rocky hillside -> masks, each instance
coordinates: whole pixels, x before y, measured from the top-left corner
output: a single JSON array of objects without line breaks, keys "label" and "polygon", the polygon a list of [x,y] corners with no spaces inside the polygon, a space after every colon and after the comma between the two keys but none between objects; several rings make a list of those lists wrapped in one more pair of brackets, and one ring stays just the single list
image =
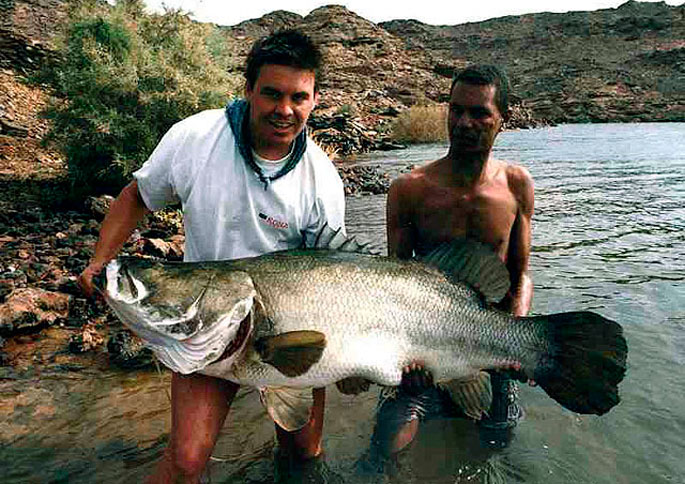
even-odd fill
[{"label": "rocky hillside", "polygon": [[[514,126],[534,125],[534,119],[555,122],[685,120],[685,6],[671,7],[665,4],[629,1],[616,9],[558,14],[546,13],[506,17],[481,22],[450,26],[431,26],[410,19],[375,24],[338,5],[320,7],[304,17],[282,10],[229,27],[219,27],[226,43],[234,53],[231,69],[239,71],[248,48],[255,39],[277,29],[296,27],[310,33],[323,47],[327,60],[322,87],[322,102],[312,121],[322,141],[338,146],[342,154],[381,147],[389,141],[382,137],[394,117],[408,106],[446,101],[452,71],[471,62],[495,62],[508,69],[517,97],[524,102],[518,106]],[[53,56],[53,37],[66,15],[66,0],[0,0],[0,66],[16,72],[28,72],[46,57]],[[7,107],[0,107],[0,129],[12,129],[13,120],[7,117]]]},{"label": "rocky hillside", "polygon": [[500,64],[508,70],[516,93],[526,100],[537,116],[556,122],[584,122],[685,121],[685,5],[669,6],[664,2],[637,2],[631,0],[615,9],[558,14],[546,13],[505,17],[482,22],[451,26],[433,26],[414,21],[395,21],[379,24],[386,30],[403,39],[407,50],[418,55],[429,53],[439,63],[487,62]]}]

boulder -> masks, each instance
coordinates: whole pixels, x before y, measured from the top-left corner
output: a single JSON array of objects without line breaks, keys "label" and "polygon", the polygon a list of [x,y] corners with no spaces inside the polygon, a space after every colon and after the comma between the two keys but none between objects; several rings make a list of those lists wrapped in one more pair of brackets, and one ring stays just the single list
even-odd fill
[{"label": "boulder", "polygon": [[71,297],[65,294],[27,287],[15,290],[7,296],[5,301],[0,307],[0,334],[10,334],[27,331],[34,331],[48,325],[52,325],[58,320],[67,319]]}]

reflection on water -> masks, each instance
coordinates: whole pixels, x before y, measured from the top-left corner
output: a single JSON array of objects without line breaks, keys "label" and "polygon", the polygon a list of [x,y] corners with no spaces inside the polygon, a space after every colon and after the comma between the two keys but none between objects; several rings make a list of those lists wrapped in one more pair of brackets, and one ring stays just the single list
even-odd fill
[{"label": "reflection on water", "polygon": [[[630,348],[628,375],[621,387],[623,402],[604,417],[579,416],[561,408],[538,388],[521,388],[527,418],[518,426],[514,443],[506,450],[492,453],[480,450],[472,423],[435,421],[423,426],[416,442],[400,456],[395,475],[384,478],[389,482],[664,483],[684,483],[685,387],[685,156],[684,124],[644,124],[636,125],[585,125],[502,133],[495,156],[525,164],[536,181],[536,207],[531,264],[535,289],[533,312],[544,313],[589,308],[623,323]],[[122,373],[82,371],[0,381],[0,464],[4,482],[137,482],[149,473],[164,444],[169,430],[168,374],[161,379],[155,372]],[[210,469],[212,482],[271,482],[274,427],[266,417],[253,390],[240,391],[222,433]],[[377,389],[357,397],[342,396],[332,387],[328,392],[324,443],[330,467],[351,482],[376,482],[369,477],[355,475],[355,462],[366,448],[371,434]],[[384,246],[384,196],[348,198],[348,230]],[[357,158],[354,163],[378,165],[393,176],[408,167],[444,155],[446,146],[431,145]]]}]

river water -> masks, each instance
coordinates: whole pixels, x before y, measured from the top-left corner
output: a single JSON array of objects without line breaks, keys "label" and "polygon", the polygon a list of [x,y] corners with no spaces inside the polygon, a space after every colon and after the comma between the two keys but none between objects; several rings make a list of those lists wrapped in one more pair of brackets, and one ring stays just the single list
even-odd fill
[{"label": "river water", "polygon": [[[333,388],[328,391],[324,441],[329,467],[350,482],[454,483],[469,482],[536,483],[685,483],[685,124],[573,125],[500,134],[494,156],[526,165],[534,178],[536,202],[531,263],[535,292],[533,314],[589,309],[622,323],[629,346],[628,371],[621,388],[622,402],[604,417],[580,416],[560,407],[539,388],[521,387],[526,414],[510,447],[501,451],[481,451],[472,423],[457,421],[434,421],[423,426],[416,441],[401,455],[395,474],[375,480],[356,474],[354,464],[369,444],[377,389],[356,397],[342,396]],[[169,429],[168,373],[85,370],[0,382],[0,482],[139,482],[150,472],[164,445]],[[209,471],[211,482],[268,482],[272,479],[274,432],[253,391],[240,391],[218,442]],[[384,246],[384,196],[348,197],[348,230]],[[392,175],[445,154],[445,145],[423,145],[403,150],[359,157],[349,163],[377,165]]]}]

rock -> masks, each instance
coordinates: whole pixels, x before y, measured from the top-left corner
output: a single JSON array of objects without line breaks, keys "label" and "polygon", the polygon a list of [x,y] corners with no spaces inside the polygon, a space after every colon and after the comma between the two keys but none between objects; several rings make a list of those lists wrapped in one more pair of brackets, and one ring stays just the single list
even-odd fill
[{"label": "rock", "polygon": [[0,279],[0,303],[4,302],[7,295],[9,295],[15,288],[15,284],[14,280],[10,279]]},{"label": "rock", "polygon": [[369,194],[378,194],[387,193],[390,185],[390,178],[386,173],[382,173],[378,167],[362,166],[344,166],[338,165],[337,169],[343,181],[345,193],[346,195]]},{"label": "rock", "polygon": [[[80,328],[88,324],[88,322],[92,320],[101,314],[97,304],[94,300],[85,298],[81,296],[82,297],[73,297],[70,304],[69,314],[64,323],[66,327]],[[78,296],[82,295],[81,294],[79,289]]]},{"label": "rock", "polygon": [[0,307],[0,333],[11,334],[21,331],[28,331],[37,329],[43,326],[53,324],[59,319],[66,319],[69,310],[70,296],[34,288],[23,288],[15,290],[7,296],[5,301]]},{"label": "rock", "polygon": [[[530,114],[512,122],[515,127],[532,127],[554,123],[604,121],[609,122],[642,121],[685,121],[685,113],[680,107],[685,104],[685,82],[681,68],[685,30],[685,8],[660,2],[627,1],[619,7],[587,12],[539,13],[490,19],[485,21],[449,26],[428,25],[414,20],[396,20],[379,23],[381,27],[401,38],[411,53],[428,58],[435,73],[447,76],[451,67],[462,68],[466,63],[495,64],[505,68],[512,83],[513,91],[524,100],[536,100]],[[571,112],[562,106],[569,98],[585,102]],[[613,88],[604,88],[609,83],[614,83]]]},{"label": "rock", "polygon": [[169,252],[167,256],[167,260],[174,260],[179,261],[183,260],[185,243],[185,235],[178,234],[171,237],[169,241]]},{"label": "rock", "polygon": [[4,119],[0,118],[0,135],[19,137],[24,138],[28,136],[28,129],[24,127],[10,122]]},{"label": "rock", "polygon": [[9,359],[8,355],[3,351],[4,344],[5,346],[6,341],[4,338],[0,337],[0,366],[4,366],[8,364],[9,360]]},{"label": "rock", "polygon": [[106,345],[109,353],[110,361],[121,368],[130,369],[136,369],[150,367],[154,364],[154,355],[151,350],[145,347],[140,339],[127,330],[120,330],[113,334]]},{"label": "rock", "polygon": [[111,204],[114,200],[114,197],[108,195],[104,195],[99,197],[88,197],[85,203],[86,207],[95,218],[100,221],[104,219],[108,212]]},{"label": "rock", "polygon": [[166,258],[170,251],[170,244],[162,239],[154,238],[146,239],[143,249],[146,255],[162,258]]},{"label": "rock", "polygon": [[69,343],[69,352],[77,354],[93,350],[104,343],[104,339],[97,331],[94,323],[91,322],[84,325],[79,333],[71,337]]}]

